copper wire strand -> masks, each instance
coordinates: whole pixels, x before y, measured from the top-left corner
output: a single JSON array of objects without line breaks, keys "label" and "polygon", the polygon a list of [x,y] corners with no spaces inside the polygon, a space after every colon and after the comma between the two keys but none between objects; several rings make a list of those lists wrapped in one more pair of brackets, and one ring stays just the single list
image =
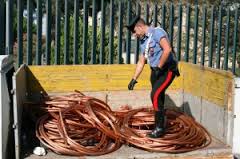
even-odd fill
[{"label": "copper wire strand", "polygon": [[154,139],[147,137],[147,133],[149,133],[154,126],[153,110],[149,108],[134,109],[130,109],[127,107],[121,107],[124,109],[117,111],[112,111],[109,105],[102,101],[93,97],[86,96],[78,90],[73,93],[68,95],[54,96],[45,96],[45,100],[41,102],[41,108],[47,113],[37,120],[36,135],[41,143],[53,151],[59,154],[78,156],[90,155],[94,156],[106,154],[115,151],[120,148],[122,144],[129,144],[141,149],[153,152],[179,153],[192,151],[203,148],[209,145],[212,140],[210,135],[206,129],[198,123],[191,117],[181,112],[173,110],[166,109],[167,123],[166,134],[160,138]]}]

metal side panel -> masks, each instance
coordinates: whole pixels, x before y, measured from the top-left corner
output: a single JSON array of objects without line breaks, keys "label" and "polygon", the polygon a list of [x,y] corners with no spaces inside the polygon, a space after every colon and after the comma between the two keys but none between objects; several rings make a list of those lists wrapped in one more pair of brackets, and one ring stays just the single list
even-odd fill
[{"label": "metal side panel", "polygon": [[237,155],[240,155],[240,123],[239,125],[240,121],[240,78],[235,78],[235,87],[234,96],[235,94],[234,99],[234,118],[235,116],[234,121],[233,138],[233,153]]},{"label": "metal side panel", "polygon": [[25,65],[22,65],[14,74],[12,80],[13,84],[13,88],[14,92],[13,97],[14,117],[14,126],[15,144],[15,151],[16,159],[19,159],[21,154],[21,149],[20,145],[21,145],[20,141],[21,133],[21,127],[22,121],[21,123],[22,116],[22,112],[23,104],[26,100],[27,99],[27,95],[26,76],[26,72]]},{"label": "metal side panel", "polygon": [[13,143],[13,136],[12,127],[11,129],[13,119],[12,114],[12,109],[10,93],[9,91],[12,89],[11,86],[8,81],[9,77],[12,77],[13,69],[13,61],[11,56],[7,55],[0,55],[0,158],[11,158],[11,146]]}]

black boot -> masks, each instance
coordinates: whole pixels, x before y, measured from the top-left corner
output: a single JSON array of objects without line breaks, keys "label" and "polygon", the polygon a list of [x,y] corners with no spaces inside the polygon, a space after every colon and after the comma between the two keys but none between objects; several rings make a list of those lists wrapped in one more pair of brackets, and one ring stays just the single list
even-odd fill
[{"label": "black boot", "polygon": [[148,137],[153,138],[158,138],[164,135],[165,133],[165,115],[164,110],[162,111],[155,111],[155,127],[152,131],[152,132],[148,134]]}]

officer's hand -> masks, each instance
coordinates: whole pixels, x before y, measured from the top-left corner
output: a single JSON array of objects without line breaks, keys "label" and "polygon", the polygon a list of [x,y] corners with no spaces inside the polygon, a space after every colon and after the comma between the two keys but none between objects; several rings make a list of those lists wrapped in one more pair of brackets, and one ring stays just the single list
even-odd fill
[{"label": "officer's hand", "polygon": [[137,82],[135,79],[132,79],[129,84],[128,87],[129,90],[133,90],[134,86]]}]

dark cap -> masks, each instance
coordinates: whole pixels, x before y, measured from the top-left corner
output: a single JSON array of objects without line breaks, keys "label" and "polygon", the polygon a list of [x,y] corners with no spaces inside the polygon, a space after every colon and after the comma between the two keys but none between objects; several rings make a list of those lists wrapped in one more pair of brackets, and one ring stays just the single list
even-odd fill
[{"label": "dark cap", "polygon": [[131,20],[129,24],[124,27],[127,27],[128,30],[133,31],[136,24],[140,19],[140,16],[138,15],[133,18]]}]

